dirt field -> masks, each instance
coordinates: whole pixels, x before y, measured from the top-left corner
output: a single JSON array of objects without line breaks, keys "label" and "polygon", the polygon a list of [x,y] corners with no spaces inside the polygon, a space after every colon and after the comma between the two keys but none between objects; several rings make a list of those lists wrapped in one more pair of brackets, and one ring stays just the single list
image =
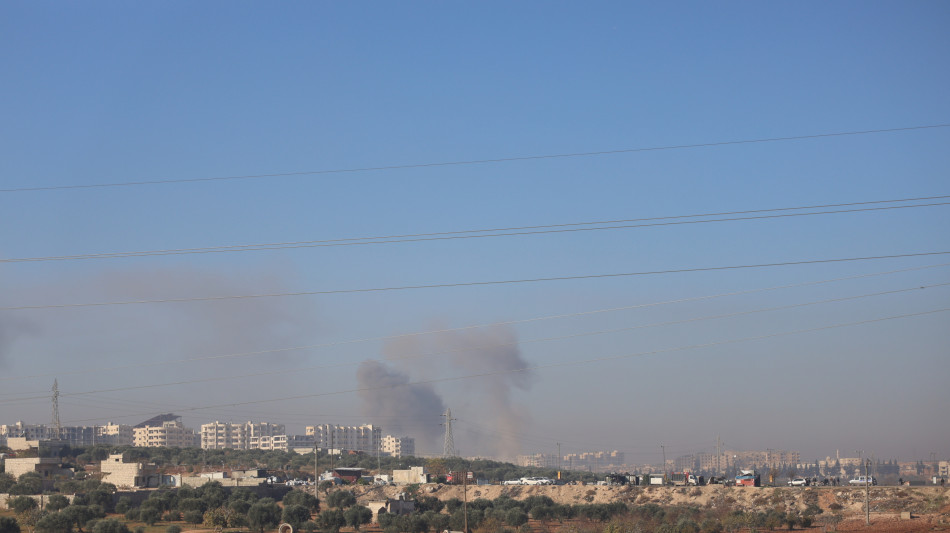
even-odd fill
[{"label": "dirt field", "polygon": [[[624,487],[567,485],[563,486],[471,486],[467,488],[468,501],[478,498],[494,499],[504,495],[520,500],[533,495],[545,495],[562,504],[606,503],[617,501],[639,505],[654,503],[662,505],[690,505],[705,508],[725,508],[745,510],[761,510],[772,507],[804,510],[810,502],[818,505],[826,513],[839,512],[845,520],[837,526],[837,531],[854,531],[911,533],[940,530],[950,531],[950,489],[935,487],[873,487],[870,492],[871,526],[866,525],[864,508],[865,492],[863,488],[839,487],[769,487],[753,488],[713,486],[697,487]],[[357,487],[358,497],[360,503],[394,497],[405,488],[389,486],[385,487]],[[449,485],[419,486],[419,493],[445,500],[464,497],[462,486]],[[562,525],[543,525],[532,523],[532,529],[559,530]],[[901,512],[911,512],[911,520],[900,520]],[[821,524],[812,527],[812,531],[823,531]]]}]

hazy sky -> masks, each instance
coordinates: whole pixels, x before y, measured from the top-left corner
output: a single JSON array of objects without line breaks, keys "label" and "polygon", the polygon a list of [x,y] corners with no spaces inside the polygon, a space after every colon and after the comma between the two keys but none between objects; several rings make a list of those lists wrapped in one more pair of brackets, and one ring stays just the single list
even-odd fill
[{"label": "hazy sky", "polygon": [[[49,423],[53,379],[58,379],[63,424],[137,423],[159,413],[178,412],[191,427],[215,420],[282,422],[295,434],[311,423],[381,424],[385,433],[415,436],[420,453],[441,452],[441,411],[453,410],[456,448],[466,455],[618,449],[634,462],[659,462],[663,443],[669,456],[713,450],[719,434],[728,449],[792,448],[808,460],[859,450],[887,459],[949,458],[950,236],[950,5],[945,2],[515,2],[263,3],[4,2],[0,14],[0,423]],[[75,259],[76,255],[187,249],[195,253]],[[306,242],[267,251],[210,247]],[[789,263],[896,255],[908,257],[800,264]],[[197,298],[269,294],[285,296],[193,301]],[[638,220],[762,210],[741,215]],[[150,303],[67,307],[57,305],[145,301]],[[860,204],[807,210],[774,210],[832,204]],[[450,233],[528,227],[504,232]]]}]

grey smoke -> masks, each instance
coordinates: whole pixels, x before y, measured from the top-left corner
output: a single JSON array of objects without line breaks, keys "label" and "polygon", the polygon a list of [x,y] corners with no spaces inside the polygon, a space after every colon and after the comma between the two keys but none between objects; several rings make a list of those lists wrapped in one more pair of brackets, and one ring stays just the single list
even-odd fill
[{"label": "grey smoke", "polygon": [[441,434],[440,417],[445,410],[445,406],[441,398],[429,384],[412,384],[409,376],[397,371],[378,361],[370,360],[361,363],[357,370],[357,375],[363,412],[377,422],[387,434],[398,436],[411,436],[417,440],[417,449],[435,451]]},{"label": "grey smoke", "polygon": [[13,316],[7,312],[0,315],[0,368],[6,367],[7,362],[7,358],[12,346],[18,338],[30,335],[36,335],[41,330],[35,321],[22,317]]},{"label": "grey smoke", "polygon": [[[298,364],[305,355],[297,352],[266,353],[260,356],[205,360],[136,368],[140,365],[311,344],[320,327],[312,301],[304,298],[257,298],[253,299],[31,310],[27,318],[39,328],[37,334],[21,338],[5,352],[10,374],[26,376],[57,372],[63,393],[250,373]],[[120,301],[275,292],[287,292],[290,275],[281,269],[263,269],[222,272],[198,268],[168,267],[147,269],[131,268],[19,287],[7,292],[9,305]],[[74,420],[108,420],[128,412],[174,410],[177,403],[192,406],[214,405],[274,394],[246,379],[217,383],[213,386],[198,384],[153,388],[110,395],[106,406],[84,404],[67,398],[62,404],[64,423]],[[46,421],[49,406],[39,404],[18,410],[16,417],[29,421]],[[48,390],[54,377],[46,376],[16,382],[24,390]],[[0,332],[0,347],[10,346],[11,330],[19,330],[23,324],[4,320]],[[103,370],[90,374],[70,375],[90,368]],[[203,412],[200,419],[217,415]],[[135,401],[122,404],[120,397]]]},{"label": "grey smoke", "polygon": [[[529,390],[533,376],[520,352],[516,331],[506,325],[471,330],[451,331],[421,336],[403,337],[390,342],[384,347],[384,354],[389,365],[397,365],[408,374],[419,380],[478,375],[477,377],[448,381],[438,387],[444,392],[438,397],[438,405],[446,404],[458,420],[454,427],[456,448],[464,455],[487,455],[512,459],[520,452],[520,437],[525,434],[530,421],[526,413],[513,399],[514,390]],[[383,389],[374,393],[383,397],[396,398]],[[432,330],[445,329],[435,325]]]}]

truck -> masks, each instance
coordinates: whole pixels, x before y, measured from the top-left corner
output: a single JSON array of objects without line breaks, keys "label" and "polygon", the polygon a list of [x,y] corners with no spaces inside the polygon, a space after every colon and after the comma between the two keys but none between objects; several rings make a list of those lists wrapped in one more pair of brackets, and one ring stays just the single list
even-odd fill
[{"label": "truck", "polygon": [[761,486],[760,475],[754,470],[740,470],[738,475],[736,475],[736,486],[750,486],[757,487]]},{"label": "truck", "polygon": [[677,486],[684,486],[688,485],[695,486],[703,485],[705,480],[704,480],[703,476],[697,476],[689,472],[672,472],[669,478],[670,484]]}]

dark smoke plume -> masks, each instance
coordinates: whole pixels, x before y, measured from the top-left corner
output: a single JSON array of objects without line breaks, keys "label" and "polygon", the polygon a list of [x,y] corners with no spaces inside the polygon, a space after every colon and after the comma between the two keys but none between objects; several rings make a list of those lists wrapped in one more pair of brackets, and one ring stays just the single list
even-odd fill
[{"label": "dark smoke plume", "polygon": [[410,436],[416,439],[419,451],[435,451],[441,435],[440,416],[446,410],[441,398],[429,384],[410,384],[409,376],[389,368],[384,364],[370,359],[360,364],[357,371],[360,394],[364,414],[375,420],[383,427],[385,433],[397,436]]}]

